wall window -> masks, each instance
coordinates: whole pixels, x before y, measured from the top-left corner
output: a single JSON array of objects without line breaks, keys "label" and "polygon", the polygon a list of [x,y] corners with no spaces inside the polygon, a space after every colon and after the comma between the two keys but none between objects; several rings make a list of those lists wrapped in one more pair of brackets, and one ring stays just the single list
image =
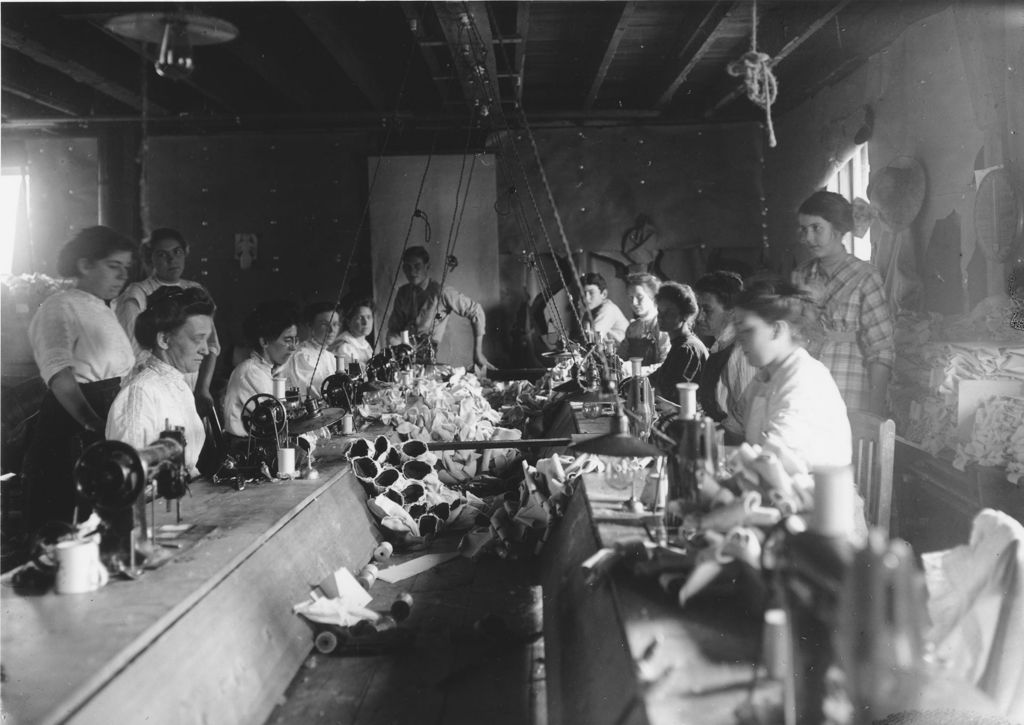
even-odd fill
[{"label": "wall window", "polygon": [[19,170],[5,170],[0,175],[0,275],[9,275],[12,271],[15,247],[17,240],[17,227],[18,221],[23,215],[20,211],[20,207],[23,202],[21,194],[27,192],[27,177]]},{"label": "wall window", "polygon": [[[868,144],[864,143],[857,147],[851,157],[838,171],[826,186],[827,190],[839,193],[852,203],[855,198],[867,199],[867,188],[869,180],[870,170],[868,156]],[[850,235],[844,240],[844,244],[849,252],[858,258],[867,261],[871,260],[870,230],[861,238]]]}]

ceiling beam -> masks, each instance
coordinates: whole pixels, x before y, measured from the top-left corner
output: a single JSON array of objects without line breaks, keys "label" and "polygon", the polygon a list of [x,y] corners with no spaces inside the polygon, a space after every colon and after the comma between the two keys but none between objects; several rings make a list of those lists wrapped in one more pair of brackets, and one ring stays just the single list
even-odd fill
[{"label": "ceiling beam", "polygon": [[[768,67],[773,68],[781,62],[817,32],[848,5],[852,0],[841,0],[814,21],[801,33],[785,44],[782,49],[768,61]],[[704,115],[705,120],[710,118],[722,108],[745,93],[746,88],[743,83],[739,83],[735,88],[723,97],[709,110]]]},{"label": "ceiling beam", "polygon": [[356,40],[352,31],[338,23],[327,10],[330,6],[325,3],[297,3],[291,6],[302,22],[333,59],[345,74],[359,89],[376,111],[390,110],[396,100],[388,97],[371,64],[355,52]]},{"label": "ceiling beam", "polygon": [[629,26],[630,21],[636,9],[637,3],[631,0],[623,4],[620,16],[607,44],[604,55],[596,73],[584,103],[584,109],[588,110],[592,108],[622,39]]},{"label": "ceiling beam", "polygon": [[[506,36],[508,37],[494,38],[492,41],[494,45],[504,45],[521,44],[523,41],[522,37],[516,36]],[[425,38],[418,41],[422,46],[432,47],[443,46],[447,45],[447,41],[439,39],[427,39]]]},{"label": "ceiling beam", "polygon": [[[59,56],[40,43],[4,26],[0,31],[0,41],[3,45],[11,48],[40,64],[58,71],[78,82],[88,86],[101,93],[108,96],[129,107],[139,111],[143,110],[144,100],[141,95],[105,77],[99,73],[71,59]],[[168,110],[149,100],[147,112],[158,115],[166,115]]]},{"label": "ceiling beam", "polygon": [[474,108],[478,102],[488,104],[488,113],[492,105],[496,111],[500,111],[501,97],[496,66],[490,22],[485,2],[470,2],[455,4],[434,1],[433,6],[445,35],[453,60],[453,67],[461,82],[465,101],[470,108]]},{"label": "ceiling beam", "polygon": [[[147,61],[155,64],[158,59],[159,50],[155,45],[130,39],[113,32],[105,27],[104,22],[107,16],[101,19],[95,17],[90,20],[94,26],[108,36]],[[176,82],[190,88],[220,108],[218,109],[230,113],[235,111],[234,106],[220,95],[199,83],[192,77],[187,77]]]},{"label": "ceiling beam", "polygon": [[0,90],[8,93],[38,105],[58,112],[69,116],[76,117],[82,115],[81,111],[62,104],[58,102],[34,92],[28,90],[6,79],[0,83]]},{"label": "ceiling beam", "polygon": [[[437,77],[444,75],[444,71],[430,46],[424,44],[426,37],[426,32],[424,28],[424,21],[420,9],[426,9],[426,3],[400,2],[399,4],[406,17],[410,30],[419,43],[421,53],[431,75]],[[435,85],[443,104],[449,101],[449,91],[444,82],[435,81]]]},{"label": "ceiling beam", "polygon": [[729,2],[718,0],[712,6],[681,50],[676,61],[687,58],[681,69],[673,74],[672,78],[658,98],[654,108],[661,110],[670,103],[681,85],[685,82],[692,71],[704,57],[722,34],[722,25],[733,9],[741,9],[742,2]]}]

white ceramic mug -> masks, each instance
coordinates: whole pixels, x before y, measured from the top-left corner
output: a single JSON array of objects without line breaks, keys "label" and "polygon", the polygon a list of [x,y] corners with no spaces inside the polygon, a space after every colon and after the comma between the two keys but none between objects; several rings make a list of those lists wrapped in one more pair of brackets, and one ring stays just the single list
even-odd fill
[{"label": "white ceramic mug", "polygon": [[277,454],[277,459],[278,463],[277,472],[279,476],[286,475],[293,475],[295,472],[295,448],[279,448]]},{"label": "white ceramic mug", "polygon": [[64,594],[84,593],[94,591],[103,586],[109,581],[109,573],[100,561],[98,540],[95,536],[88,539],[61,541],[56,544],[56,553],[57,569],[55,585],[57,593]]}]

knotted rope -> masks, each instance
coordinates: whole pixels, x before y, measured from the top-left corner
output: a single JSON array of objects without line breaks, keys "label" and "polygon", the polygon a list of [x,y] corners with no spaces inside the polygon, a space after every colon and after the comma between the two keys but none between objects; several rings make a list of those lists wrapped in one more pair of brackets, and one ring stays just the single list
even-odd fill
[{"label": "knotted rope", "polygon": [[769,136],[769,147],[775,147],[776,143],[771,112],[771,107],[777,96],[777,81],[772,71],[772,64],[770,56],[757,50],[757,1],[752,4],[752,33],[751,50],[727,66],[727,72],[734,77],[743,77],[747,96],[753,103],[766,110],[766,119]]}]

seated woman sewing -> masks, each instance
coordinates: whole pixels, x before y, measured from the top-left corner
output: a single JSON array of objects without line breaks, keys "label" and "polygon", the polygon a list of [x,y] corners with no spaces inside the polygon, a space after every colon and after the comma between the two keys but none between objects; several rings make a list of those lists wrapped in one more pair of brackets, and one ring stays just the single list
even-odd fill
[{"label": "seated woman sewing", "polygon": [[374,308],[372,299],[366,298],[357,301],[344,312],[342,322],[343,329],[332,347],[333,354],[346,356],[350,362],[356,362],[365,367],[373,355],[373,347],[367,338],[374,330]]},{"label": "seated woman sewing", "polygon": [[336,338],[340,327],[339,315],[333,302],[315,302],[306,307],[303,314],[303,320],[310,330],[310,337],[302,342],[284,365],[282,372],[288,380],[288,388],[299,388],[301,397],[319,398],[322,383],[327,377],[336,372],[336,360],[330,349]]},{"label": "seated woman sewing", "polygon": [[249,357],[236,366],[229,379],[224,401],[225,431],[237,436],[247,436],[241,419],[241,413],[246,402],[256,393],[273,394],[273,377],[281,374],[282,368],[297,347],[297,316],[293,307],[286,301],[279,300],[261,303],[246,319],[243,326],[243,331],[253,350]]},{"label": "seated woman sewing", "polygon": [[648,273],[630,274],[627,280],[627,290],[633,315],[625,331],[625,337],[619,345],[618,352],[619,357],[626,361],[638,357],[642,359],[642,373],[648,375],[655,371],[665,359],[671,346],[669,335],[661,330],[658,323],[658,310],[655,298],[661,283],[657,277]]},{"label": "seated woman sewing", "polygon": [[708,357],[708,350],[692,331],[692,326],[698,312],[697,301],[693,291],[689,286],[674,282],[664,282],[655,296],[658,312],[658,322],[660,329],[669,335],[671,346],[662,364],[648,379],[657,395],[671,403],[675,403],[677,396],[676,384],[696,381],[704,362]]},{"label": "seated woman sewing", "polygon": [[846,466],[852,461],[851,434],[845,403],[829,370],[806,351],[803,345],[818,330],[816,304],[809,290],[785,281],[756,283],[738,297],[735,312],[736,338],[748,360],[758,371],[743,393],[740,407],[746,442],[760,444],[764,449],[791,452],[812,470],[819,467]]},{"label": "seated woman sewing", "polygon": [[736,300],[744,286],[742,278],[736,273],[725,271],[714,271],[702,276],[694,285],[700,309],[694,328],[698,335],[714,338],[714,342],[709,349],[709,356],[702,368],[699,378],[698,402],[705,415],[711,418],[725,430],[728,441],[733,444],[743,439],[743,429],[737,421],[737,411],[743,391],[756,373],[756,369],[749,363],[740,346],[736,344],[732,315]]},{"label": "seated woman sewing", "polygon": [[185,440],[185,464],[190,473],[197,474],[196,465],[206,437],[204,426],[197,412],[195,398],[187,378],[198,371],[209,353],[209,344],[213,331],[214,303],[201,287],[186,289],[163,287],[149,295],[147,308],[135,318],[134,333],[141,348],[150,352],[137,367],[112,404],[105,429],[106,439],[122,441],[138,449],[150,445],[168,427],[183,427]]}]

